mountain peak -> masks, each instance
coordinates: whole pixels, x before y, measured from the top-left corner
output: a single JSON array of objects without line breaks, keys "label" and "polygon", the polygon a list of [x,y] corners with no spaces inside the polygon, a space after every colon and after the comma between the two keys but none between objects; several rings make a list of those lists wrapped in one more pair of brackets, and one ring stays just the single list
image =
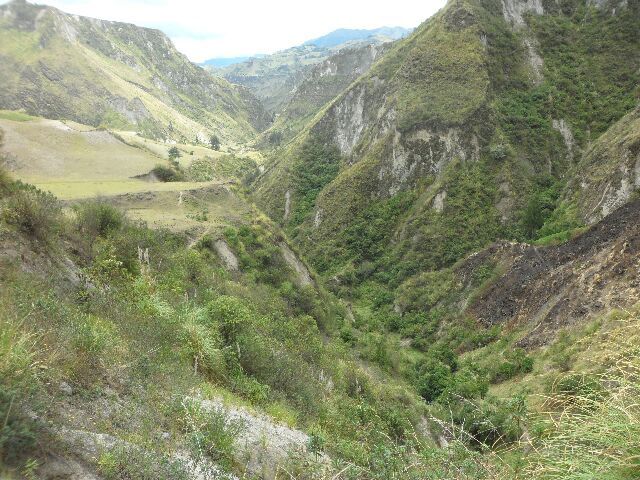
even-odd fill
[{"label": "mountain peak", "polygon": [[312,45],[323,48],[333,48],[348,42],[353,41],[364,40],[368,38],[379,36],[388,37],[390,41],[402,38],[409,34],[412,30],[402,27],[388,27],[386,26],[374,29],[351,29],[343,28],[335,30],[323,36],[304,42],[302,46],[307,46]]}]

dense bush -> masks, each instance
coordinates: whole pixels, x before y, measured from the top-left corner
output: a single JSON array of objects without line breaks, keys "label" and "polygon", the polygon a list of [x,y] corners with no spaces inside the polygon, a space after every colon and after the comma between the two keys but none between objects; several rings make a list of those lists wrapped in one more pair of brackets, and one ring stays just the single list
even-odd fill
[{"label": "dense bush", "polygon": [[251,274],[256,281],[267,283],[274,286],[279,286],[290,278],[291,270],[284,259],[281,251],[277,244],[278,240],[268,229],[258,223],[237,228],[230,227],[225,230],[225,237],[231,247],[238,257],[240,262],[240,266],[243,271]]},{"label": "dense bush", "polygon": [[532,239],[536,238],[540,230],[549,219],[556,208],[561,192],[561,183],[546,175],[536,178],[534,193],[530,197],[525,207],[522,218],[522,227],[527,238]]},{"label": "dense bush", "polygon": [[83,237],[91,247],[98,237],[103,237],[122,228],[124,224],[124,213],[109,204],[99,201],[93,201],[91,202],[84,202],[74,206],[77,226]]},{"label": "dense bush", "polygon": [[150,171],[151,175],[157,179],[162,182],[174,182],[183,181],[185,178],[183,172],[179,168],[166,166],[167,165],[158,164]]},{"label": "dense bush", "polygon": [[426,401],[431,402],[439,398],[442,393],[450,386],[453,376],[450,367],[439,360],[435,358],[427,358],[416,364],[415,371],[415,385],[418,392]]},{"label": "dense bush", "polygon": [[291,215],[290,224],[294,226],[302,223],[312,210],[316,199],[321,190],[337,176],[340,166],[340,154],[337,148],[324,143],[319,139],[311,137],[299,149],[293,168],[297,184],[295,185],[296,199]]},{"label": "dense bush", "polygon": [[62,219],[61,208],[57,200],[51,194],[45,193],[35,188],[27,186],[21,186],[4,201],[2,216],[7,223],[16,227],[24,234],[43,243],[50,243],[60,231]]},{"label": "dense bush", "polygon": [[497,383],[505,381],[517,375],[531,372],[533,369],[533,359],[525,354],[526,352],[522,348],[516,348],[505,353],[503,362],[497,364],[491,373],[491,381]]}]

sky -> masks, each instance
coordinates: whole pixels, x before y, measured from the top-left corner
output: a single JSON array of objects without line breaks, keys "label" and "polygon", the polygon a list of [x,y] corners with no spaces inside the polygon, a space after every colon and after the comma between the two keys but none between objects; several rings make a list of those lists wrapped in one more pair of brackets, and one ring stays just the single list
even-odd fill
[{"label": "sky", "polygon": [[294,0],[105,0],[30,0],[36,3],[52,5],[66,12],[108,20],[122,21],[163,30],[171,38],[178,49],[196,63],[215,57],[247,56],[260,53],[270,53],[297,45],[340,28],[374,28],[386,26],[416,27],[445,4],[446,0],[324,0],[309,2]]}]

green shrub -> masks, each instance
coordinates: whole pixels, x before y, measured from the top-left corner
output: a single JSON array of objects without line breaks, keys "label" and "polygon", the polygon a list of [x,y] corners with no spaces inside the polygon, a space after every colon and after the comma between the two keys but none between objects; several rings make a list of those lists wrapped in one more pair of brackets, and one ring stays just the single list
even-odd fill
[{"label": "green shrub", "polygon": [[19,189],[12,195],[7,198],[2,213],[3,218],[7,223],[16,227],[23,233],[43,243],[50,243],[60,230],[62,218],[60,205],[52,195],[40,191],[34,188],[25,187]]},{"label": "green shrub", "polygon": [[494,383],[502,382],[512,378],[520,374],[525,374],[531,372],[533,369],[533,359],[525,354],[526,352],[522,348],[517,348],[504,354],[505,361],[497,365],[497,366],[491,373],[491,381]]},{"label": "green shrub", "polygon": [[181,157],[182,156],[180,150],[175,146],[173,146],[169,148],[168,153],[168,157],[171,162],[176,163],[177,163],[177,159]]},{"label": "green shrub", "polygon": [[451,381],[446,389],[441,395],[449,400],[446,401],[452,401],[455,399],[471,399],[484,398],[488,391],[489,387],[489,383],[486,375],[466,366],[455,373]]},{"label": "green shrub", "polygon": [[178,182],[184,180],[184,175],[178,168],[166,166],[167,165],[158,164],[150,171],[151,175],[155,176],[159,181],[164,182]]},{"label": "green shrub", "polygon": [[316,199],[321,190],[337,176],[340,166],[340,153],[337,148],[314,137],[311,137],[302,145],[297,153],[297,157],[293,167],[294,176],[297,180],[295,187],[296,196],[291,214],[290,226],[300,225],[312,210]]},{"label": "green shrub", "polygon": [[252,404],[259,405],[266,405],[270,400],[272,396],[272,389],[267,385],[261,383],[253,377],[242,374],[237,374],[232,381],[233,390],[243,397],[249,400]]},{"label": "green shrub", "polygon": [[452,376],[451,368],[436,358],[426,358],[415,365],[414,370],[414,383],[418,392],[426,401],[430,402],[434,401],[444,392],[446,388],[450,386],[453,379]]},{"label": "green shrub", "polygon": [[537,177],[534,188],[534,191],[525,207],[522,218],[522,227],[527,238],[532,239],[536,238],[540,230],[549,219],[556,208],[561,192],[561,182],[556,182],[548,175]]},{"label": "green shrub", "polygon": [[278,286],[284,282],[292,279],[291,269],[286,262],[278,245],[279,239],[266,227],[258,223],[246,225],[237,228],[228,227],[224,233],[227,241],[239,258],[241,270],[249,274],[258,282]]},{"label": "green shrub", "polygon": [[75,205],[74,208],[78,228],[84,236],[90,238],[90,245],[99,236],[104,237],[115,231],[120,230],[125,222],[125,218],[123,213],[114,207],[106,203],[99,201],[94,201],[90,202],[85,202]]},{"label": "green shrub", "polygon": [[184,350],[187,355],[191,360],[193,364],[195,372],[202,372],[213,380],[224,380],[226,376],[226,362],[222,348],[220,335],[214,324],[204,325],[191,321],[184,324],[182,328],[181,342]]},{"label": "green shrub", "polygon": [[182,402],[180,422],[183,430],[188,436],[192,449],[197,456],[205,455],[221,466],[230,469],[234,464],[234,444],[235,440],[245,427],[241,421],[228,418],[223,410],[215,407],[205,408],[199,400],[186,399]]},{"label": "green shrub", "polygon": [[253,317],[251,310],[245,305],[243,301],[236,297],[228,296],[223,295],[210,302],[206,308],[208,321],[210,325],[218,325],[223,338],[226,344],[230,344],[234,342],[237,336],[242,330],[246,324],[250,322]]}]

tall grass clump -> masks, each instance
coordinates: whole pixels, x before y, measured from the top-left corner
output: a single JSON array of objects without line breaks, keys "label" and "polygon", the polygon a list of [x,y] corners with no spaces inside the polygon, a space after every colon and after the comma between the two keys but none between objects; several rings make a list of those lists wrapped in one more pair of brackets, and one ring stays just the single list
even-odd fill
[{"label": "tall grass clump", "polygon": [[33,447],[37,438],[35,425],[31,419],[24,414],[22,403],[34,389],[36,380],[34,372],[35,363],[34,352],[35,341],[33,337],[22,330],[18,322],[0,317],[0,463],[12,463],[22,455],[30,451]]},{"label": "tall grass clump", "polygon": [[585,480],[589,479],[610,480],[630,480],[640,478],[640,347],[638,331],[640,315],[637,309],[621,321],[620,325],[607,332],[605,342],[601,347],[602,354],[593,356],[593,362],[597,365],[606,365],[605,370],[588,377],[572,375],[561,379],[546,402],[549,411],[547,415],[550,432],[536,447],[525,470],[525,477],[540,480]]},{"label": "tall grass clump", "polygon": [[13,181],[11,177],[6,170],[3,169],[0,164],[0,196],[4,195],[8,192],[10,188],[13,183]]}]

